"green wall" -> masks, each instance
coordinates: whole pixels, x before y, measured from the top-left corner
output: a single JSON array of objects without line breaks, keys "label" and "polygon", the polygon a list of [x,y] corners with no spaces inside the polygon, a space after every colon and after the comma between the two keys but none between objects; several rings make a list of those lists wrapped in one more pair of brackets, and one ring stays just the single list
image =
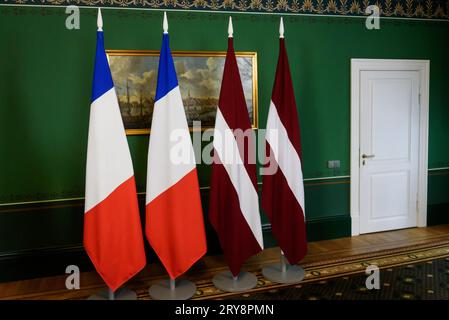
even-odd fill
[{"label": "green wall", "polygon": [[[81,30],[67,30],[65,26],[64,8],[24,8],[0,7],[0,273],[0,280],[18,278],[31,274],[30,270],[17,268],[18,261],[37,260],[54,262],[56,270],[43,269],[35,274],[63,273],[62,263],[85,260],[81,247],[83,210],[83,195],[90,97],[96,36],[96,10],[81,8]],[[309,241],[350,235],[349,197],[350,65],[350,58],[378,58],[427,59],[431,61],[430,98],[429,168],[449,167],[449,103],[447,97],[449,90],[449,23],[396,20],[381,20],[381,30],[368,31],[361,18],[286,16],[285,21],[287,47],[299,111],[302,134],[304,175],[306,179],[337,176],[341,178],[305,181]],[[256,51],[258,55],[259,122],[261,129],[265,125],[278,52],[278,31],[279,16],[267,15],[233,14],[236,51]],[[162,13],[157,11],[123,10],[103,10],[106,49],[160,49]],[[227,14],[213,13],[169,12],[169,20],[172,50],[227,50]],[[449,223],[449,170],[436,170],[429,173],[429,222],[434,223]],[[139,192],[144,192],[148,136],[130,136],[129,140]],[[198,169],[201,187],[209,186],[209,168],[202,164]],[[219,252],[214,234],[208,227],[210,253]],[[326,161],[340,159],[342,167],[338,170],[326,169]],[[267,245],[273,245],[265,215],[263,217]],[[202,192],[204,208],[207,213],[207,190]],[[51,203],[45,200],[72,198],[76,199]],[[1,206],[16,201],[24,204]]]}]

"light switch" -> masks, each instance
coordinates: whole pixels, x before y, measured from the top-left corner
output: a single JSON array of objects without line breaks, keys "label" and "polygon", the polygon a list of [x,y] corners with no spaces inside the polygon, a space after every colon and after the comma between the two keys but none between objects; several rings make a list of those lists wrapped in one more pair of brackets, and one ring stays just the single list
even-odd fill
[{"label": "light switch", "polygon": [[340,168],[340,160],[329,160],[327,163],[328,168],[331,169]]}]

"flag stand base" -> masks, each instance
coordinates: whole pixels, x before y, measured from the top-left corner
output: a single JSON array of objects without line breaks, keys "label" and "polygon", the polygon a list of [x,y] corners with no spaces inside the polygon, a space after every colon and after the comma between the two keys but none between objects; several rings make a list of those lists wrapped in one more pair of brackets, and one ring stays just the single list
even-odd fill
[{"label": "flag stand base", "polygon": [[152,298],[156,300],[186,300],[191,298],[196,292],[196,285],[192,282],[184,279],[176,280],[171,279],[169,280],[164,280],[158,283],[151,286],[149,290],[149,293]]},{"label": "flag stand base", "polygon": [[279,264],[271,265],[263,268],[262,272],[263,276],[272,282],[288,284],[297,283],[303,280],[305,276],[305,272],[303,268],[297,265],[291,265],[286,262],[284,255],[281,255],[281,263]]},{"label": "flag stand base", "polygon": [[137,300],[137,293],[129,289],[123,288],[119,288],[116,292],[112,292],[110,289],[106,289],[92,295],[88,297],[88,300]]},{"label": "flag stand base", "polygon": [[236,292],[245,291],[256,287],[257,283],[257,278],[254,274],[246,272],[240,272],[238,276],[234,277],[230,271],[226,271],[218,274],[214,276],[213,281],[215,287],[223,291],[228,292]]}]

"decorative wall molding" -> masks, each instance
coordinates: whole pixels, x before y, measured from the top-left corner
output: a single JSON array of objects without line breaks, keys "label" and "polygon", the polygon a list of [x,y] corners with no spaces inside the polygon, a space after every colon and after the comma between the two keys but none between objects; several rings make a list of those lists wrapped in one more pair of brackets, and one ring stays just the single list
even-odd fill
[{"label": "decorative wall molding", "polygon": [[[0,195],[0,214],[3,212],[10,212],[12,207],[18,207],[33,208],[41,205],[45,206],[49,205],[56,206],[61,206],[61,203],[65,203],[68,206],[73,206],[73,203],[79,203],[79,205],[84,205],[84,200],[83,191],[64,191],[60,193],[43,193],[22,195],[16,194],[8,194]],[[339,176],[319,177],[303,179],[305,187],[309,187],[332,184],[348,184],[350,175],[343,175]],[[445,166],[446,167],[430,168],[428,170],[428,176],[447,176],[449,173],[449,167]],[[139,197],[145,197],[145,192],[138,192]],[[209,187],[201,187],[202,192],[209,190]],[[137,190],[144,190],[145,186],[139,186]],[[257,183],[260,185],[263,183],[259,182]],[[19,209],[18,211],[23,211],[23,209]]]},{"label": "decorative wall molding", "polygon": [[[33,208],[43,206],[61,207],[66,205],[60,203],[65,203],[69,206],[74,206],[74,204],[80,204],[84,205],[84,199],[83,192],[69,193],[63,192],[59,194],[55,193],[43,193],[22,195],[14,194],[0,196],[0,214],[4,212],[19,211],[24,211],[21,209],[15,209],[16,207],[21,208]],[[312,186],[332,184],[349,184],[349,175],[343,176],[323,177],[304,179],[304,183],[305,187]],[[208,193],[210,188],[209,186],[200,187],[201,192],[204,194]],[[137,193],[140,198],[145,198],[146,193],[143,191]],[[144,190],[146,186],[138,186],[137,190]],[[258,182],[260,188],[263,182]],[[70,194],[70,198],[66,196]]]},{"label": "decorative wall molding", "polygon": [[381,17],[416,19],[426,19],[449,20],[449,0],[3,0],[3,4],[43,6],[62,6],[75,5],[85,7],[108,7],[142,9],[169,9],[200,11],[235,12],[258,13],[297,14],[339,16],[365,16],[365,9],[371,5],[377,5],[380,9]]}]

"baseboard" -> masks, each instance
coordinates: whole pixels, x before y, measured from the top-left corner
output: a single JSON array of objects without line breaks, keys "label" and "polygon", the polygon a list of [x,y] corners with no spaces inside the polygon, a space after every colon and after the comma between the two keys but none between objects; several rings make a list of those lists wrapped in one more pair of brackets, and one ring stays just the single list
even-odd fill
[{"label": "baseboard", "polygon": [[72,265],[77,265],[81,271],[88,271],[93,270],[93,266],[84,250],[83,245],[73,245],[69,246],[51,247],[28,250],[24,250],[5,253],[0,253],[0,282],[20,280],[64,274],[67,266]]},{"label": "baseboard", "polygon": [[[81,243],[73,245],[40,248],[29,250],[24,250],[0,253],[0,282],[12,281],[65,274],[65,270],[68,265],[77,265],[83,273],[94,269]],[[307,221],[307,228],[308,242],[350,236],[351,232],[351,227],[350,216],[337,216],[318,219],[312,219]],[[208,255],[212,255],[221,254],[221,249],[215,234],[208,230]],[[264,238],[265,248],[277,246],[277,243],[271,233],[271,225],[267,223],[262,226]],[[147,245],[147,257],[149,261],[155,262],[158,259]]]},{"label": "baseboard", "polygon": [[443,204],[438,204],[428,205],[427,210],[427,226],[432,226],[442,224],[449,224],[449,203],[441,203]]},{"label": "baseboard", "polygon": [[358,236],[360,233],[360,218],[358,214],[358,213],[351,216],[351,235],[354,236]]},{"label": "baseboard", "polygon": [[315,219],[311,219],[307,221],[307,237],[309,242],[347,237],[351,237],[351,217],[345,214],[345,215],[332,216]]}]

